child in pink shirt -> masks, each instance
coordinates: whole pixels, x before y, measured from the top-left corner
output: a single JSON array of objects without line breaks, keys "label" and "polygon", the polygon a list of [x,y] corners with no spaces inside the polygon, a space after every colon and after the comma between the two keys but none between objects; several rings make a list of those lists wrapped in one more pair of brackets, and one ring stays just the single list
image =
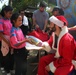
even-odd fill
[{"label": "child in pink shirt", "polygon": [[25,48],[25,44],[26,46],[25,42],[30,42],[31,44],[31,39],[26,39],[23,34],[20,28],[19,27],[21,26],[22,22],[22,18],[20,14],[18,13],[14,13],[11,18],[11,23],[12,21],[13,26],[11,30],[10,42],[12,47],[14,48],[14,52],[15,62],[15,75],[26,75],[26,71],[27,67],[26,66],[26,62],[27,60],[26,61],[27,55],[27,50]]},{"label": "child in pink shirt", "polygon": [[[11,62],[13,59],[12,60],[13,56],[11,53],[11,46],[9,40],[10,35],[10,31],[12,27],[12,25],[10,21],[10,17],[12,16],[12,12],[13,8],[10,6],[6,6],[2,9],[1,13],[2,19],[0,19],[0,35],[2,47],[1,48],[0,54],[1,53],[0,55],[1,59],[0,58],[1,62],[1,67],[4,67],[5,71],[6,71],[7,75],[11,75],[10,72],[10,67],[14,66],[13,65],[13,62]],[[5,43],[7,45],[8,49],[6,49],[6,46],[2,46],[5,45],[2,43]],[[10,47],[10,48],[9,49],[9,47]],[[11,63],[12,63],[12,64],[11,65]]]}]

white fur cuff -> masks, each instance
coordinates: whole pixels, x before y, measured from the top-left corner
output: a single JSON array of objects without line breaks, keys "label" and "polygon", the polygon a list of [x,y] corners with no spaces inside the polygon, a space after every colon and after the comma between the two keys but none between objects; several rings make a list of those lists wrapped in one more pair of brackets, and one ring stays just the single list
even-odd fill
[{"label": "white fur cuff", "polygon": [[72,60],[72,64],[74,65],[76,71],[76,61],[74,60]]},{"label": "white fur cuff", "polygon": [[51,47],[50,46],[47,42],[43,42],[43,44],[42,44],[45,48],[44,49],[45,51],[50,52],[51,51]]},{"label": "white fur cuff", "polygon": [[56,69],[56,68],[53,63],[52,61],[49,65],[50,67],[51,72],[53,72],[54,73]]}]

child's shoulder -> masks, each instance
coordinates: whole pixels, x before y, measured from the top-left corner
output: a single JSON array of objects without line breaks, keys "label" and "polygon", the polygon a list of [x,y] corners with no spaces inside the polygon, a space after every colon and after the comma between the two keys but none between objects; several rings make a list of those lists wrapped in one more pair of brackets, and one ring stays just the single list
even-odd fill
[{"label": "child's shoulder", "polygon": [[22,30],[19,28],[12,27],[11,32],[17,32]]},{"label": "child's shoulder", "polygon": [[13,27],[12,26],[11,33],[14,32],[15,32],[15,28]]},{"label": "child's shoulder", "polygon": [[0,18],[0,22],[3,22],[3,18]]},{"label": "child's shoulder", "polygon": [[[0,17],[0,22],[4,23],[3,24],[10,21],[9,19],[6,19],[2,17],[1,19]],[[7,20],[8,20],[8,21],[7,22]]]}]

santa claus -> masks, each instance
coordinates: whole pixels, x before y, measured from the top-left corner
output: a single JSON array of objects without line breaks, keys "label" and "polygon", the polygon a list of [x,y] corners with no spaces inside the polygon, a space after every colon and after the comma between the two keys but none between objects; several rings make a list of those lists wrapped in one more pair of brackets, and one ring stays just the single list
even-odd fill
[{"label": "santa claus", "polygon": [[50,28],[53,32],[52,36],[50,38],[47,42],[43,42],[44,51],[45,50],[48,52],[52,51],[50,50],[54,50],[56,51],[53,55],[52,53],[48,55],[42,57],[39,62],[38,71],[38,75],[48,75],[49,70],[50,71],[55,75],[69,75],[69,74],[74,68],[74,64],[73,66],[72,61],[74,56],[75,46],[75,41],[71,34],[68,33],[67,25],[68,25],[67,21],[64,16],[55,16],[57,17],[53,16],[49,18],[50,24]]}]

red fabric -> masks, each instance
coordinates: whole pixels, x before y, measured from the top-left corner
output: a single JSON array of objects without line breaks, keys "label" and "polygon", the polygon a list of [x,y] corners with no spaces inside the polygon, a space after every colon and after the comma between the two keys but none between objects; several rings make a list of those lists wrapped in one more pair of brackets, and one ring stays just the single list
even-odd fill
[{"label": "red fabric", "polygon": [[34,36],[43,41],[47,41],[49,38],[48,34],[44,32],[38,28],[39,29],[34,30],[27,35],[31,35]]},{"label": "red fabric", "polygon": [[[71,65],[71,60],[72,60],[74,55],[75,45],[74,38],[68,33],[66,33],[61,39],[59,42],[59,44],[57,48],[58,48],[58,52],[61,57],[62,57],[64,58],[60,58],[54,61],[54,65],[56,68],[61,66],[64,65],[64,66],[67,65]],[[50,43],[51,45],[52,41],[51,43],[52,38],[50,38],[48,42],[51,47]],[[55,41],[53,38],[53,43]],[[57,56],[58,56],[58,55],[57,54]]]},{"label": "red fabric", "polygon": [[72,59],[76,60],[76,41],[75,43],[75,47],[74,58]]},{"label": "red fabric", "polygon": [[61,19],[61,21],[66,23],[67,26],[68,24],[68,22],[64,16],[56,16],[60,21]]},{"label": "red fabric", "polygon": [[[60,56],[61,57],[56,58],[54,58],[54,56],[50,55],[52,54],[42,57],[40,60],[38,70],[38,75],[48,75],[46,70],[45,69],[46,66],[50,64],[49,63],[53,62],[54,66],[55,68],[56,66],[56,69],[54,73],[54,75],[68,75],[74,68],[74,67],[71,62],[71,61],[73,58],[75,48],[74,39],[69,33],[67,33],[60,39],[58,47],[58,52]],[[54,36],[51,36],[48,42],[50,47],[51,46],[51,42],[52,44],[55,40],[52,38]],[[56,57],[56,53],[55,52],[55,57]],[[52,41],[53,39],[53,42]]]},{"label": "red fabric", "polygon": [[50,55],[43,56],[40,60],[38,68],[38,75],[49,75],[45,68],[46,66],[50,64],[50,62],[52,62],[55,58],[54,59],[54,54],[48,54]]},{"label": "red fabric", "polygon": [[53,38],[53,36],[51,36],[49,40],[46,42],[48,42],[50,47],[52,48]]},{"label": "red fabric", "polygon": [[[38,70],[38,75],[49,75],[45,68],[45,67],[51,63],[51,62],[55,60],[54,55],[55,54],[48,54],[50,55],[43,56],[40,60]],[[64,66],[57,68],[54,74],[55,75],[68,75],[71,71],[73,68],[73,66],[70,66],[70,65],[68,66]],[[70,71],[69,69],[71,67]]]}]

